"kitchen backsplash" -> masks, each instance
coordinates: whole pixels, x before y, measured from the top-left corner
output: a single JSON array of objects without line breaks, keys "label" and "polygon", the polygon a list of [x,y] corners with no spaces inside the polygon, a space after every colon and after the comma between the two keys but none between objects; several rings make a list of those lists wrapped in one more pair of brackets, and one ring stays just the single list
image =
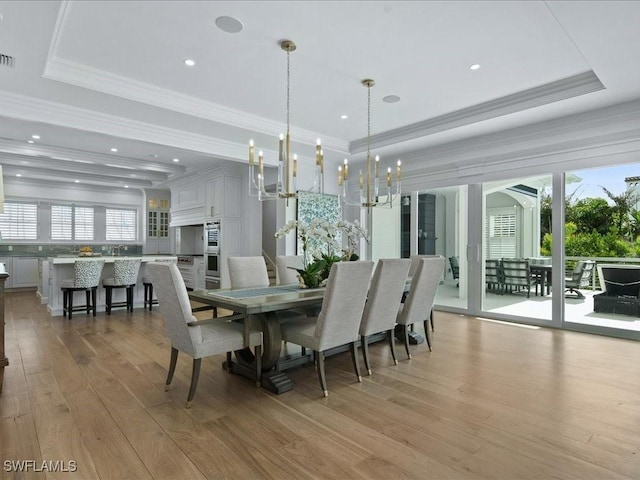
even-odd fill
[{"label": "kitchen backsplash", "polygon": [[105,255],[119,254],[120,255],[142,255],[143,249],[142,245],[125,245],[103,244],[92,244],[89,243],[80,245],[58,244],[47,244],[43,245],[31,244],[0,244],[0,256],[26,256],[43,257],[78,254],[83,247],[91,247],[93,252]]}]

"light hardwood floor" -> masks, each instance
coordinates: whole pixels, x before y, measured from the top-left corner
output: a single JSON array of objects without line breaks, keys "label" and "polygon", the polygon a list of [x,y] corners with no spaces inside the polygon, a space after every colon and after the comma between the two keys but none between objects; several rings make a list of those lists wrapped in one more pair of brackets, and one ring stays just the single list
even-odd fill
[{"label": "light hardwood floor", "polygon": [[[203,360],[200,384],[191,410],[184,409],[192,360],[181,354],[171,392],[163,389],[170,352],[159,310],[99,314],[95,319],[78,313],[72,321],[48,315],[33,293],[9,293],[6,298],[7,367],[0,404],[0,457],[3,461],[2,478],[127,479],[405,479],[640,479],[640,342],[548,329],[531,329],[436,312],[432,353],[423,344],[413,347],[413,360],[404,360],[403,350],[398,347],[399,365],[393,367],[387,344],[372,345],[373,375],[356,383],[348,352],[326,360],[329,398],[323,398],[313,367],[303,367],[290,372],[296,389],[278,396],[256,388],[252,382],[222,371],[223,356]],[[76,462],[76,473],[6,472],[7,461],[19,460]]]}]

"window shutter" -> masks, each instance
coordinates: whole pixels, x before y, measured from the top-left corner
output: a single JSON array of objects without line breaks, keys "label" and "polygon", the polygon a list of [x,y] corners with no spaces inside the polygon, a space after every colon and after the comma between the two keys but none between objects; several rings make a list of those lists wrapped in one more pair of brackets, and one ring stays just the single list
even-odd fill
[{"label": "window shutter", "polygon": [[0,232],[3,240],[37,240],[37,203],[14,203],[8,202],[4,204],[4,213],[0,214]]},{"label": "window shutter", "polygon": [[112,209],[106,209],[106,241],[135,241],[137,238],[136,211],[134,210]]}]

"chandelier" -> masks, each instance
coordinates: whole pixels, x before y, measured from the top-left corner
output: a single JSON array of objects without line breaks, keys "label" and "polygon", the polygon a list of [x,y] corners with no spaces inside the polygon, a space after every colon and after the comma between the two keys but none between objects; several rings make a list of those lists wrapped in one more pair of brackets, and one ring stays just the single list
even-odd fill
[{"label": "chandelier", "polygon": [[386,197],[382,201],[379,196],[380,190],[379,165],[380,158],[377,154],[375,157],[374,170],[372,175],[370,146],[371,140],[371,89],[375,84],[374,80],[370,79],[364,79],[360,83],[367,88],[367,142],[366,165],[366,178],[360,169],[359,175],[359,195],[360,199],[359,203],[354,202],[349,200],[348,181],[349,175],[348,164],[348,160],[345,158],[343,166],[338,167],[338,187],[342,189],[340,194],[343,204],[353,206],[357,206],[368,208],[379,206],[383,206],[392,207],[393,201],[401,195],[401,161],[397,160],[396,171],[396,180],[395,193],[392,193],[392,171],[391,167],[387,167],[386,178]]},{"label": "chandelier", "polygon": [[[290,53],[296,50],[296,44],[290,40],[283,40],[280,44],[281,49],[287,53],[286,113],[286,134],[280,134],[279,138],[278,169],[277,182],[274,191],[267,191],[265,186],[264,165],[263,151],[258,151],[258,173],[255,172],[254,142],[250,139],[249,148],[249,195],[258,197],[260,201],[282,198],[287,199],[297,197],[298,163],[297,154],[291,155],[290,116]],[[314,185],[308,190],[317,193],[324,193],[324,158],[320,139],[317,139],[315,155],[316,171]]]}]

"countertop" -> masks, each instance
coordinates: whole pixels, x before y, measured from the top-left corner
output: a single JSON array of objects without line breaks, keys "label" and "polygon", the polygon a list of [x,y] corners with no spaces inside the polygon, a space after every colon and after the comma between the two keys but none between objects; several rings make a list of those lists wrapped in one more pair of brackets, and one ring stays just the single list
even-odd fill
[{"label": "countertop", "polygon": [[85,261],[101,259],[105,261],[105,263],[112,263],[116,260],[125,259],[141,259],[143,263],[148,262],[152,262],[158,260],[177,259],[177,256],[171,255],[149,255],[127,256],[99,256],[87,257],[75,255],[66,255],[62,256],[48,257],[46,260],[53,264],[73,264],[76,260]]}]

